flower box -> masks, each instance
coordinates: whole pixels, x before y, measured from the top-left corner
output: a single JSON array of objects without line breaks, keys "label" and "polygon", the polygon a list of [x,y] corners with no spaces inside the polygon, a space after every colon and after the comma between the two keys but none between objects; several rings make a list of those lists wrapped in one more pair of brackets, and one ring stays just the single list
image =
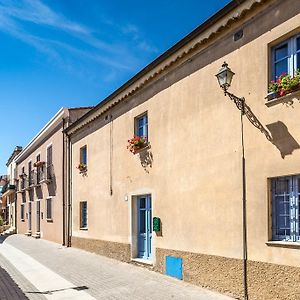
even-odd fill
[{"label": "flower box", "polygon": [[268,90],[269,92],[265,98],[269,101],[274,99],[279,98],[294,92],[300,89],[300,70],[296,70],[294,77],[291,76],[285,73],[283,73],[279,76],[278,76],[276,81],[273,80],[270,82]]},{"label": "flower box", "polygon": [[134,136],[134,137],[128,140],[128,143],[127,148],[131,153],[136,154],[143,150],[149,146],[149,142],[148,142],[146,137]]},{"label": "flower box", "polygon": [[87,165],[82,163],[80,163],[76,168],[78,169],[80,174],[85,174],[87,171]]},{"label": "flower box", "polygon": [[45,164],[45,162],[43,161],[38,161],[36,162],[35,162],[33,166],[37,168],[40,167],[44,166]]}]

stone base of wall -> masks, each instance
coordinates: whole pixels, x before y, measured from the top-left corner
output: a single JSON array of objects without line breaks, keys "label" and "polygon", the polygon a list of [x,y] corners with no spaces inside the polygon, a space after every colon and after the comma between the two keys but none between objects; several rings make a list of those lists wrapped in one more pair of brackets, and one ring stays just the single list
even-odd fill
[{"label": "stone base of wall", "polygon": [[78,248],[91,252],[108,257],[116,259],[121,261],[128,262],[131,260],[131,248],[130,244],[121,243],[92,239],[78,237],[72,236],[71,242],[71,246],[74,247]]},{"label": "stone base of wall", "polygon": [[[165,258],[167,255],[179,257],[183,258],[183,279],[191,283],[242,299],[243,297],[243,261],[239,259],[235,259],[194,253],[157,248],[156,251],[156,263],[155,270],[165,274]],[[248,291],[250,300],[300,300],[300,268],[273,264],[252,261],[248,261]]]}]

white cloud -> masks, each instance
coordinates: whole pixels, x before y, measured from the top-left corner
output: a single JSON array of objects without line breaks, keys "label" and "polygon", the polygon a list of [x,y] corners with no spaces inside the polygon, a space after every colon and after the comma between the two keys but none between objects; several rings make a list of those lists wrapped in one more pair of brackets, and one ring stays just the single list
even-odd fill
[{"label": "white cloud", "polygon": [[[88,59],[105,66],[118,70],[134,71],[140,65],[143,58],[139,58],[136,54],[136,51],[129,51],[130,40],[134,43],[136,49],[152,53],[157,52],[157,49],[148,43],[143,37],[138,27],[133,24],[129,24],[122,26],[110,21],[103,22],[103,26],[109,27],[113,31],[126,35],[130,38],[128,43],[124,42],[115,44],[99,38],[94,30],[82,24],[70,20],[62,14],[56,12],[40,0],[0,0],[0,30],[7,33],[28,44],[57,62],[66,69],[70,70],[70,59],[66,62],[61,50],[68,52],[71,56],[79,58],[83,61]],[[50,36],[41,33],[47,31],[47,27],[54,29],[67,35],[69,38],[63,40],[58,37],[53,37],[53,32]],[[28,23],[34,24],[44,29],[43,31],[39,31],[39,35],[33,32],[32,27],[28,29]],[[113,76],[110,78],[115,78],[115,73],[112,71]],[[74,38],[78,41],[74,43]]]}]

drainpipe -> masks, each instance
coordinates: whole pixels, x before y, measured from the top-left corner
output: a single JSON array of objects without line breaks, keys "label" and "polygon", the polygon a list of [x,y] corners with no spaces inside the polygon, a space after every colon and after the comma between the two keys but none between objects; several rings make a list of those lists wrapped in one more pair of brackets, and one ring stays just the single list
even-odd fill
[{"label": "drainpipe", "polygon": [[64,134],[65,126],[65,118],[62,119],[63,125],[63,154],[62,171],[62,175],[63,173],[62,180],[62,191],[63,197],[62,201],[63,209],[63,221],[62,219],[63,227],[62,231],[63,237],[63,241],[62,245],[65,246],[65,225],[65,212],[66,214],[65,207],[66,207],[65,203],[66,199],[65,194],[65,186],[66,182],[65,175],[65,155],[66,157],[65,150],[65,132]]},{"label": "drainpipe", "polygon": [[71,152],[71,144],[70,137],[66,132],[67,142],[67,196],[68,194],[67,199],[67,247],[71,247],[71,213],[72,203],[71,188],[72,184],[71,167],[71,161],[72,157]]},{"label": "drainpipe", "polygon": [[113,194],[113,170],[112,172],[113,164],[113,117],[114,116],[110,115],[110,147],[110,188],[109,186],[110,192],[111,197]]}]

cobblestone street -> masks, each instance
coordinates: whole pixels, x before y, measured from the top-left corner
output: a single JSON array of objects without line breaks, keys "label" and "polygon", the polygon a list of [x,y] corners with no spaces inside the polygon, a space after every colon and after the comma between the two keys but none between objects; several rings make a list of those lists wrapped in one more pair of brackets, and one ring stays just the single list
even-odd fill
[{"label": "cobblestone street", "polygon": [[[43,240],[38,240],[21,235],[11,235],[0,246],[0,263],[10,274],[29,299],[108,299],[188,299],[211,300],[223,300],[232,298],[176,280],[146,269],[103,257],[74,248],[66,248],[54,243]],[[27,299],[19,297],[15,299]]]}]

